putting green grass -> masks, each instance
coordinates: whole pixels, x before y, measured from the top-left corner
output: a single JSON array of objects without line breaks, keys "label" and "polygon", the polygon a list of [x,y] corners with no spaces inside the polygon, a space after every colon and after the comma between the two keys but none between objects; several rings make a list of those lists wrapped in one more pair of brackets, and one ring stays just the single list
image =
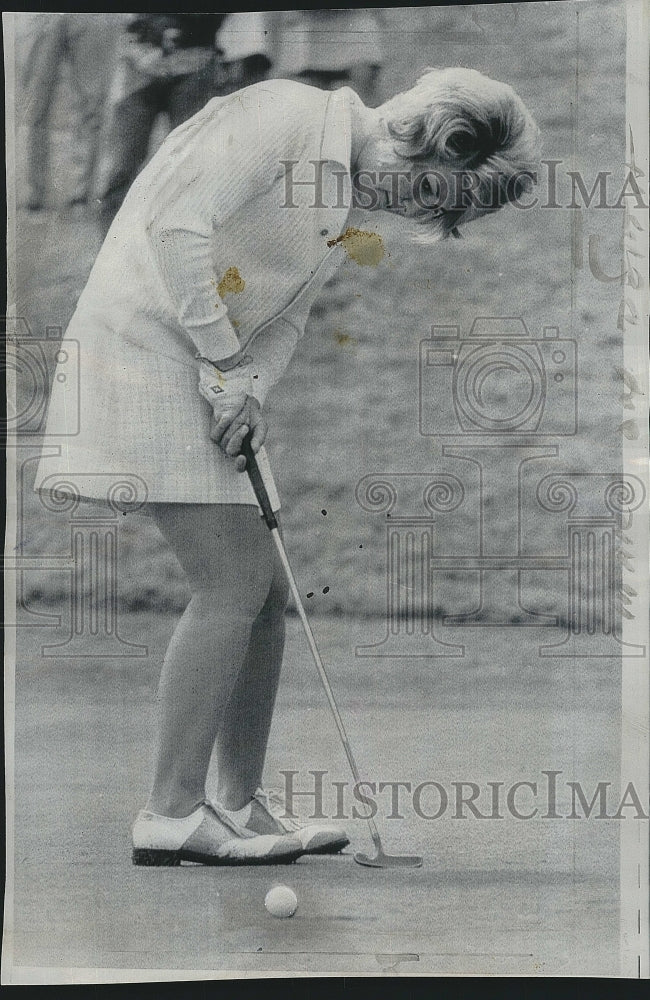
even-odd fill
[{"label": "putting green grass", "polygon": [[[560,770],[556,811],[571,813],[567,781],[580,781],[589,799],[599,780],[617,781],[616,677],[585,660],[580,670],[558,671],[552,686],[533,680],[468,682],[480,675],[483,658],[476,653],[461,665],[402,660],[390,673],[357,671],[353,645],[369,636],[367,621],[318,619],[314,625],[364,778],[374,782],[440,782],[453,799],[438,820],[425,820],[413,809],[413,797],[401,789],[397,818],[392,818],[391,790],[376,795],[378,821],[387,851],[423,854],[423,868],[405,872],[360,868],[351,853],[371,848],[366,824],[358,818],[345,824],[353,843],[343,856],[303,859],[293,866],[264,869],[137,869],[130,864],[129,827],[146,794],[155,722],[155,686],[162,652],[173,623],[168,616],[140,615],[123,619],[122,634],[150,645],[146,659],[42,660],[38,630],[23,631],[24,668],[18,673],[16,705],[15,962],[18,966],[363,973],[411,972],[543,975],[617,975],[619,822],[594,820],[516,820],[503,805],[504,820],[454,819],[453,781],[474,781],[483,788],[481,811],[486,812],[487,781],[537,781],[543,787],[542,769]],[[337,808],[334,781],[349,782],[347,765],[297,621],[290,620],[285,670],[267,758],[265,783],[282,787],[282,772],[294,771],[295,790],[313,790],[311,771],[323,771],[323,812],[332,816]],[[272,919],[264,909],[264,894],[276,881],[292,886],[300,906],[291,920]],[[295,797],[297,814],[308,817],[313,799]],[[424,795],[420,811],[432,815],[438,801]],[[524,644],[510,641],[511,655],[525,656]],[[530,804],[525,791],[517,802],[524,813]],[[355,804],[346,785],[344,810]]]}]

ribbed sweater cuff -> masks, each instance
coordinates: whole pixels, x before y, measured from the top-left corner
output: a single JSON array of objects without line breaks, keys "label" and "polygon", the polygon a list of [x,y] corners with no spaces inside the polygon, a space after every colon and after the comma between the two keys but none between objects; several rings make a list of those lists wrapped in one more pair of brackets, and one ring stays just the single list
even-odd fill
[{"label": "ribbed sweater cuff", "polygon": [[187,331],[201,356],[211,359],[227,358],[240,350],[240,344],[234,329],[227,315],[224,315],[219,319],[201,324],[186,324]]}]

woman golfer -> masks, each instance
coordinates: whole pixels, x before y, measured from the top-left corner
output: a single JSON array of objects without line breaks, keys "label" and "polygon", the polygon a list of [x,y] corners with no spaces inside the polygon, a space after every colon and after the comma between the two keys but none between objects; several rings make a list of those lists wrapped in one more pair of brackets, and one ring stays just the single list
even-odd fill
[{"label": "woman golfer", "polygon": [[[75,488],[83,498],[101,500],[106,494],[96,483],[135,474],[147,485],[147,507],[188,577],[192,597],[166,652],[160,687],[161,716],[153,783],[148,802],[132,828],[135,864],[166,865],[191,860],[213,865],[290,862],[302,853],[336,852],[349,842],[342,831],[332,826],[288,824],[260,785],[283,651],[287,586],[247,475],[241,447],[247,433],[269,486],[274,510],[279,507],[263,446],[267,431],[263,410],[266,395],[285,370],[320,289],[344,257],[345,232],[362,229],[376,209],[399,213],[424,244],[454,234],[459,226],[516,198],[528,187],[538,130],[513,89],[466,68],[428,71],[413,88],[376,109],[368,109],[349,87],[331,93],[285,80],[267,81],[215,100],[171,134],[133,184],[105,240],[65,336],[81,341],[81,432],[61,440],[60,457],[42,457],[35,488],[60,494]],[[49,420],[65,426],[67,400],[61,383],[55,379]],[[214,747],[218,757],[217,801],[207,799],[205,781]]]}]

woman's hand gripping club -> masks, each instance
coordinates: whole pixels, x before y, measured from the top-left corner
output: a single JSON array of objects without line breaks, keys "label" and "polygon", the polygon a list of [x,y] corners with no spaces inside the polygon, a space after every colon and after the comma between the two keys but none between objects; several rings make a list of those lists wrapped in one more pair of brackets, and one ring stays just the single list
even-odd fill
[{"label": "woman's hand gripping club", "polygon": [[250,434],[250,448],[253,454],[257,453],[265,441],[268,427],[259,402],[252,393],[252,375],[250,357],[238,355],[232,358],[214,363],[202,357],[199,375],[199,391],[212,407],[210,435],[226,455],[234,459],[236,470],[243,473],[246,469],[246,458],[242,451],[244,440]]}]

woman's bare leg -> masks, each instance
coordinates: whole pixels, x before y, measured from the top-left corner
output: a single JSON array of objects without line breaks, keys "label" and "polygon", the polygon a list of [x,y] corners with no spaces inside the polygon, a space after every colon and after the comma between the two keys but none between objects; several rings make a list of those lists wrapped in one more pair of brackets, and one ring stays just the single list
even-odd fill
[{"label": "woman's bare leg", "polygon": [[265,603],[253,626],[244,664],[234,685],[226,713],[218,732],[216,745],[219,764],[218,799],[226,808],[237,810],[245,806],[261,782],[269,734],[283,657],[285,633],[285,613],[288,596],[288,583],[276,553],[273,580]]},{"label": "woman's bare leg", "polygon": [[[218,730],[224,723],[234,685],[246,662],[246,671],[258,678],[248,698],[243,691],[235,700],[235,709],[245,727],[247,718],[256,719],[256,700],[274,701],[275,689],[263,670],[268,641],[265,622],[277,619],[265,613],[257,623],[270,595],[274,572],[273,543],[256,507],[244,505],[153,504],[151,512],[186,573],[192,590],[192,598],[174,633],[164,660],[159,692],[161,707],[160,729],[153,786],[147,809],[168,816],[187,816],[205,796],[205,779]],[[242,798],[236,779],[228,777],[232,765],[225,745],[219,763],[231,801]],[[266,741],[268,726],[255,722],[253,727]],[[255,629],[254,655],[247,656],[254,625]],[[277,650],[280,646],[276,635],[271,644]],[[251,741],[247,749],[259,756]]]}]

